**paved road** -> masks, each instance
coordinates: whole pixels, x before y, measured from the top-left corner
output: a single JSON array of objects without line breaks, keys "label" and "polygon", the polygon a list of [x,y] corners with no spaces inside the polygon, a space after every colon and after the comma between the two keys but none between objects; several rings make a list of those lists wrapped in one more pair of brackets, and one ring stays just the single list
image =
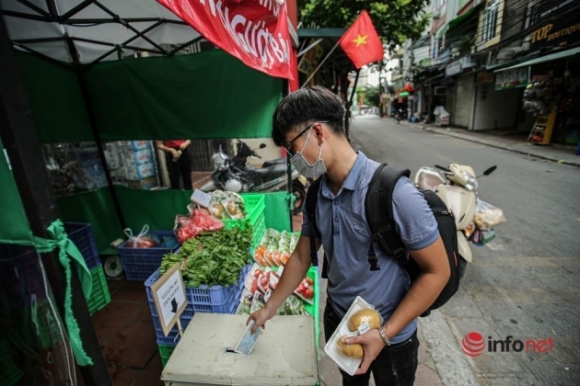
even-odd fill
[{"label": "paved road", "polygon": [[[497,228],[498,236],[484,247],[473,247],[474,263],[469,266],[460,291],[442,310],[422,323],[425,335],[432,345],[432,354],[443,382],[447,384],[516,385],[522,384],[547,385],[580,385],[580,379],[580,242],[580,168],[526,157],[515,153],[416,129],[374,116],[359,116],[351,122],[351,138],[353,146],[375,160],[407,167],[414,173],[421,165],[459,163],[470,164],[479,174],[489,166],[497,165],[498,169],[491,176],[480,179],[479,193],[481,198],[503,209],[508,221]],[[486,341],[503,339],[511,335],[513,340],[537,340],[553,338],[553,350],[545,353],[525,352],[493,352],[486,351],[478,357],[468,358],[461,352],[461,338],[470,331],[480,332]],[[549,340],[544,347],[549,348]]]}]

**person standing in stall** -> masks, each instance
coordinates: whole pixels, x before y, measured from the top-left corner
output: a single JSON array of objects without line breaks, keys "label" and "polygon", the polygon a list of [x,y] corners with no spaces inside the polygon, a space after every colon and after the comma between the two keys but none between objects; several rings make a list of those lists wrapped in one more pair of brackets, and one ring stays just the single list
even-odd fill
[{"label": "person standing in stall", "polygon": [[170,185],[172,189],[180,189],[181,182],[183,182],[183,190],[192,190],[191,167],[191,157],[189,149],[191,142],[190,140],[167,140],[165,141],[156,141],[157,148],[165,152],[166,162],[170,180]]}]

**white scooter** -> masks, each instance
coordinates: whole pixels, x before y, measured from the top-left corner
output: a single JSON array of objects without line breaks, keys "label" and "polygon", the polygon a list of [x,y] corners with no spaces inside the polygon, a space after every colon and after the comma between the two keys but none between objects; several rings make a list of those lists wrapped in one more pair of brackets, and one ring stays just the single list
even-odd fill
[{"label": "white scooter", "polygon": [[[446,178],[443,177],[440,171],[429,167],[421,167],[417,172],[415,176],[415,184],[419,189],[433,190],[444,201],[448,208],[453,214],[455,218],[457,230],[458,250],[460,256],[468,262],[472,262],[472,254],[466,234],[474,228],[474,218],[476,210],[478,181],[475,172],[469,165],[450,164],[448,168],[439,165],[435,165],[436,168],[441,170]],[[484,171],[483,176],[487,176],[496,170],[497,166],[493,166]]]}]

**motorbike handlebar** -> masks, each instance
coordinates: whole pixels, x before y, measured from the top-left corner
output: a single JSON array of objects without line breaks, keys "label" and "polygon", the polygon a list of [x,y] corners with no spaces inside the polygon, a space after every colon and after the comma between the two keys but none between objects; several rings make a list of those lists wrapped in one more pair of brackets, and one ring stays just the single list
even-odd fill
[{"label": "motorbike handlebar", "polygon": [[447,168],[440,165],[435,164],[437,165],[433,165],[437,168],[444,171],[451,173],[451,170]]}]

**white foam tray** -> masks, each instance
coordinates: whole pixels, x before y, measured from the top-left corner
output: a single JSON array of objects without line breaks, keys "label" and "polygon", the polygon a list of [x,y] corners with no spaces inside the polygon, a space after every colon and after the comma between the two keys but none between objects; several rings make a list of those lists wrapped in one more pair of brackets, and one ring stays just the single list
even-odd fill
[{"label": "white foam tray", "polygon": [[[339,325],[329,340],[326,344],[324,349],[327,355],[343,370],[350,375],[354,375],[362,362],[362,359],[352,358],[341,353],[338,348],[337,342],[339,338],[345,335],[354,336],[359,334],[356,332],[350,332],[347,323],[351,316],[363,309],[375,309],[371,304],[367,303],[364,299],[359,296],[357,296]],[[381,326],[383,323],[382,316],[381,318]]]}]

